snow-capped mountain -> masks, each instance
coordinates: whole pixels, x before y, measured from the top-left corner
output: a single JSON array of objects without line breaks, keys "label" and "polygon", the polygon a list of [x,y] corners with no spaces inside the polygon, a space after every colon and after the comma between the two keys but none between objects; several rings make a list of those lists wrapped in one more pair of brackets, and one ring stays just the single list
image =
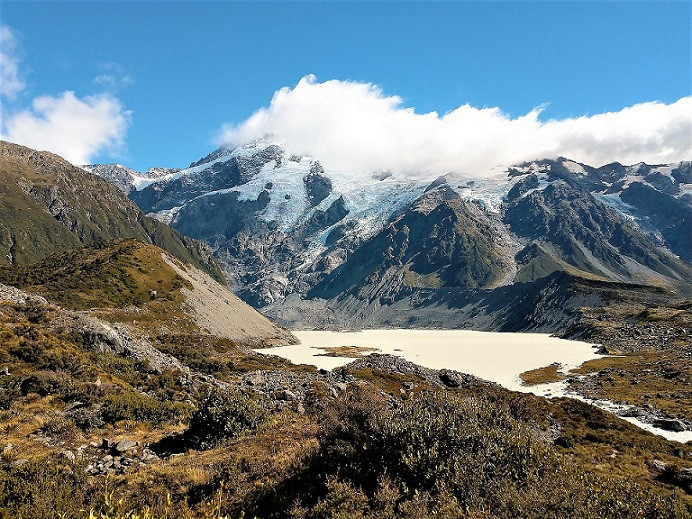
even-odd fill
[{"label": "snow-capped mountain", "polygon": [[685,288],[692,283],[691,255],[692,165],[688,162],[663,166],[609,164],[598,169],[563,158],[504,167],[466,178],[444,174],[436,179],[386,172],[358,172],[324,169],[316,157],[293,153],[268,138],[233,149],[220,149],[182,170],[163,171],[158,178],[127,172],[130,197],[145,211],[188,235],[210,244],[237,293],[245,300],[278,316],[288,307],[304,307],[306,300],[339,300],[339,309],[349,308],[351,319],[375,305],[380,308],[429,291],[492,289],[521,282],[533,282],[559,271],[574,275],[621,282],[651,283]]},{"label": "snow-capped mountain", "polygon": [[79,166],[84,170],[102,177],[118,187],[127,195],[134,190],[143,188],[151,184],[164,177],[174,174],[181,170],[177,168],[152,167],[145,174],[131,169],[121,164],[94,164]]},{"label": "snow-capped mountain", "polygon": [[630,166],[613,163],[597,168],[561,158],[555,161],[546,160],[509,168],[509,174],[516,177],[529,177],[532,189],[541,189],[555,180],[562,180],[592,193],[598,200],[614,209],[624,218],[631,222],[650,237],[657,245],[664,246],[687,261],[692,261],[692,161],[663,165],[649,165],[641,163]]}]

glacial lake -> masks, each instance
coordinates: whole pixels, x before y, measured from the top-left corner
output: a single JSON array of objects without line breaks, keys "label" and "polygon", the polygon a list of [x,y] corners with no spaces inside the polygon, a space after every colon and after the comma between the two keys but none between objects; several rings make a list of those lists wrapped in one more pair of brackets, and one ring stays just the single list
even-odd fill
[{"label": "glacial lake", "polygon": [[560,371],[566,372],[588,360],[599,358],[594,345],[583,342],[560,339],[547,334],[529,333],[507,333],[454,330],[373,329],[354,332],[311,331],[292,331],[301,344],[256,350],[261,353],[276,355],[287,359],[296,364],[309,364],[329,370],[352,362],[355,358],[323,356],[327,352],[323,348],[351,346],[375,349],[374,353],[384,353],[399,356],[422,366],[435,369],[450,369],[469,374],[498,383],[510,390],[554,395],[558,388],[555,384],[527,387],[522,385],[519,375],[525,371],[549,365],[557,361],[562,367]]},{"label": "glacial lake", "polygon": [[[301,344],[254,350],[260,353],[276,355],[289,360],[295,364],[307,364],[329,370],[351,363],[355,358],[325,356],[326,348],[349,346],[374,349],[373,353],[384,353],[399,356],[422,366],[435,369],[451,369],[497,383],[508,389],[548,397],[566,396],[586,401],[608,411],[616,413],[623,407],[604,400],[587,400],[578,395],[565,392],[566,382],[560,382],[530,386],[523,385],[519,375],[523,372],[556,363],[560,364],[559,372],[566,373],[588,360],[600,358],[595,345],[579,341],[568,340],[537,333],[507,333],[454,330],[374,329],[353,332],[309,331],[292,331]],[[631,416],[624,419],[644,429],[674,441],[685,442],[692,441],[692,431],[676,432],[660,430]]]}]

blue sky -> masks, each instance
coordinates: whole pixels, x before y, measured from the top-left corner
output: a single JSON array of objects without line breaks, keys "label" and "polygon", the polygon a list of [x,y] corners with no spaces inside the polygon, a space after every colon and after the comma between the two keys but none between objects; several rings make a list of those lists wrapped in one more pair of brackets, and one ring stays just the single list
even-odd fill
[{"label": "blue sky", "polygon": [[300,3],[200,2],[18,2],[3,0],[0,21],[12,34],[2,45],[17,67],[16,77],[23,87],[2,98],[4,123],[46,94],[55,100],[68,90],[75,93],[65,110],[91,95],[114,101],[118,106],[103,106],[103,118],[121,116],[107,144],[99,145],[96,129],[85,152],[92,162],[121,162],[140,171],[154,165],[183,166],[213,150],[225,125],[240,125],[257,110],[268,106],[274,93],[284,86],[294,88],[302,77],[314,73],[317,83],[332,80],[372,83],[380,88],[379,97],[400,96],[400,107],[413,107],[418,114],[434,111],[441,115],[467,103],[475,108],[498,107],[509,117],[519,117],[544,104],[549,104],[538,117],[543,121],[593,115],[655,100],[669,104],[691,95],[691,21],[690,2],[478,2],[365,3],[305,2]]}]

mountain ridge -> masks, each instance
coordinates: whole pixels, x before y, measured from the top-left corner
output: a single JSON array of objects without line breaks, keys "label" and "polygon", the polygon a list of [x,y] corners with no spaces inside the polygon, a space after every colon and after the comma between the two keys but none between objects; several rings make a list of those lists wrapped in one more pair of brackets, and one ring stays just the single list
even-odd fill
[{"label": "mountain ridge", "polygon": [[42,259],[53,253],[69,249],[75,246],[123,238],[134,238],[161,246],[180,259],[200,266],[221,281],[224,277],[206,246],[177,232],[157,220],[147,216],[117,188],[105,180],[71,164],[58,156],[2,141],[0,147],[0,191],[3,195],[0,210],[0,264],[23,264]]},{"label": "mountain ridge", "polygon": [[[485,177],[461,178],[447,174],[433,180],[385,172],[366,174],[325,169],[316,158],[287,151],[268,138],[233,149],[220,148],[182,170],[131,191],[129,196],[155,217],[208,244],[224,268],[233,289],[252,306],[269,309],[277,317],[285,305],[311,306],[297,301],[323,299],[332,306],[349,294],[364,313],[375,298],[385,305],[414,290],[497,288],[508,284],[534,281],[560,270],[570,275],[607,281],[666,286],[687,293],[692,291],[692,266],[687,260],[689,253],[688,213],[692,210],[692,162],[656,166],[611,164],[596,168],[564,158],[539,160],[492,171]],[[650,191],[656,195],[656,203],[645,203]]]}]

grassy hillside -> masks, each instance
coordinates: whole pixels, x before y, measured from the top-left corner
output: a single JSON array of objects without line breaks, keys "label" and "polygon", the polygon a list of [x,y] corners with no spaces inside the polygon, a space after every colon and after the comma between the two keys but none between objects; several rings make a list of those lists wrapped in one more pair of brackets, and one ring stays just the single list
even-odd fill
[{"label": "grassy hillside", "polygon": [[87,310],[92,314],[111,322],[123,323],[147,336],[190,334],[212,334],[248,345],[257,345],[279,341],[292,342],[292,337],[232,294],[228,289],[194,267],[171,259],[163,249],[135,240],[122,240],[114,242],[97,244],[55,254],[40,262],[17,266],[0,266],[0,282],[46,297],[50,301],[70,310]]},{"label": "grassy hillside", "polygon": [[132,306],[142,308],[156,300],[173,302],[181,300],[180,288],[185,283],[161,257],[162,250],[134,240],[124,240],[119,242],[98,244],[88,247],[81,247],[53,255],[40,262],[12,267],[0,266],[0,282],[45,295],[52,301],[68,309],[122,309]]},{"label": "grassy hillside", "polygon": [[162,247],[181,260],[196,265],[209,273],[218,280],[223,280],[223,275],[204,247],[194,240],[185,237],[164,224],[146,216],[123,194],[114,186],[99,177],[74,166],[56,155],[5,142],[0,142],[0,264],[24,264],[41,260],[54,253],[67,250],[79,244],[90,244],[117,239],[133,238]]}]

